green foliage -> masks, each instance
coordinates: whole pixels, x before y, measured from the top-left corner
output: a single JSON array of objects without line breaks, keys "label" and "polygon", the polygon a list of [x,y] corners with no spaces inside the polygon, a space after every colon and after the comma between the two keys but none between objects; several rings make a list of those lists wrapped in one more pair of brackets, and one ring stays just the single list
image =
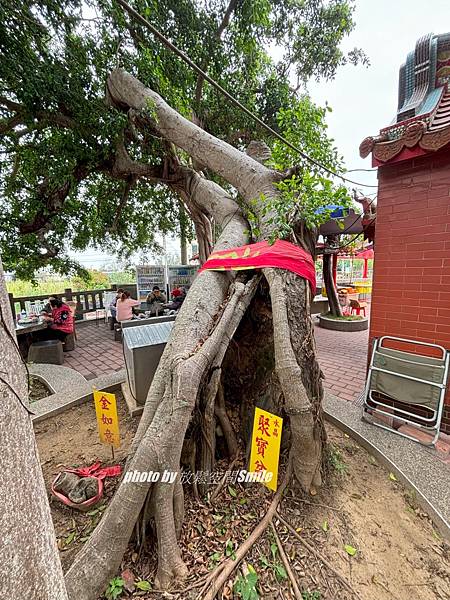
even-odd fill
[{"label": "green foliage", "polygon": [[287,574],[284,567],[277,557],[278,553],[278,548],[277,544],[273,542],[270,546],[270,550],[272,557],[271,561],[268,560],[266,556],[262,555],[260,559],[261,564],[264,568],[268,568],[272,569],[274,573],[277,580],[280,581],[287,578]]},{"label": "green foliage", "polygon": [[222,554],[219,552],[214,552],[209,558],[209,569],[211,570],[215,568],[221,559],[222,558]]},{"label": "green foliage", "polygon": [[110,288],[112,284],[124,284],[136,282],[135,274],[127,272],[107,275],[95,270],[87,270],[88,279],[83,279],[79,277],[67,278],[51,278],[33,283],[29,281],[17,280],[7,282],[7,290],[16,297],[20,297],[56,293],[62,293],[65,289],[70,288],[74,291],[97,289]]},{"label": "green foliage", "polygon": [[[111,70],[119,65],[133,73],[185,116],[191,118],[193,109],[207,131],[242,148],[254,137],[267,137],[252,122],[206,83],[199,87],[196,74],[138,23],[132,22],[117,3],[104,0],[18,0],[14,2],[0,1],[0,248],[5,269],[30,279],[40,267],[51,265],[55,271],[67,275],[81,272],[78,264],[68,257],[67,251],[107,247],[125,259],[137,248],[154,249],[156,232],[180,233],[179,198],[161,181],[168,147],[146,126],[135,137],[126,114],[105,104],[105,83]],[[291,88],[290,76],[294,73],[301,82],[312,76],[332,78],[340,65],[365,59],[358,50],[345,56],[339,45],[353,27],[353,0],[240,0],[222,35],[217,35],[229,0],[130,0],[131,5],[221,84],[271,126],[289,135],[309,151],[313,135],[318,133],[313,156],[322,161],[331,152],[322,127],[323,115]],[[309,180],[305,173],[300,181],[284,182],[282,198],[288,213],[298,204],[306,216],[313,214],[312,207],[338,193],[324,180]],[[115,167],[118,150],[123,143],[131,159],[153,168],[154,179],[132,177],[131,172],[119,173]],[[275,161],[278,165],[299,163],[285,148],[273,142]],[[283,57],[277,62],[266,51],[275,44],[283,50]],[[289,227],[280,219],[280,236]],[[330,154],[328,164],[336,166],[337,159]],[[303,118],[301,108],[309,107],[308,117]],[[282,214],[282,206],[275,207],[277,216]],[[147,109],[154,115],[154,106]]]},{"label": "green foliage", "polygon": [[320,600],[321,598],[321,593],[316,590],[311,592],[309,591],[303,591],[302,594],[302,599],[305,600]]},{"label": "green foliage", "polygon": [[121,596],[124,590],[124,583],[125,583],[123,579],[119,577],[115,577],[110,581],[107,589],[105,593],[105,597],[109,600],[115,600]]},{"label": "green foliage", "polygon": [[256,586],[258,581],[258,576],[256,572],[249,566],[249,572],[245,576],[241,575],[237,578],[233,588],[238,597],[244,600],[258,600],[259,596]]},{"label": "green foliage", "polygon": [[333,209],[324,209],[324,207],[335,205],[345,207],[352,207],[352,201],[347,188],[331,175],[325,169],[338,173],[343,173],[343,161],[333,143],[327,136],[326,114],[330,109],[315,106],[307,95],[303,95],[288,108],[280,110],[277,116],[280,131],[286,139],[324,167],[316,167],[278,140],[272,141],[272,166],[280,172],[294,165],[298,166],[297,172],[279,182],[277,187],[281,193],[278,197],[266,204],[266,211],[271,214],[268,222],[274,227],[271,242],[290,235],[294,218],[303,220],[308,228],[318,227],[329,219]]},{"label": "green foliage", "polygon": [[347,544],[343,546],[347,554],[352,557],[356,555],[358,551],[357,550],[357,549],[350,545]]},{"label": "green foliage", "polygon": [[146,580],[137,580],[139,581],[135,582],[135,586],[138,590],[143,591],[150,591],[151,589],[151,584]]},{"label": "green foliage", "polygon": [[225,552],[225,556],[229,557],[233,560],[237,559],[236,558],[235,550],[234,549],[235,545],[233,541],[231,540],[227,540],[226,543]]},{"label": "green foliage", "polygon": [[342,454],[340,450],[331,444],[330,443],[328,450],[329,450],[328,455],[331,466],[336,470],[338,474],[342,475],[346,474],[347,470],[347,466],[343,460]]},{"label": "green foliage", "polygon": [[327,312],[320,316],[324,316],[330,319],[344,321],[356,321],[361,320],[364,318],[362,316],[358,315],[349,315],[337,316],[331,313],[332,312]]}]

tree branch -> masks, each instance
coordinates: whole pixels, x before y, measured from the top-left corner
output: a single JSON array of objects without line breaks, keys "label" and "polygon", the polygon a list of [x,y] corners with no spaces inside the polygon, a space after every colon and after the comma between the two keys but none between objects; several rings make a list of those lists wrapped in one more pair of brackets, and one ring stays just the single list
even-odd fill
[{"label": "tree branch", "polygon": [[15,128],[15,127],[23,122],[23,116],[18,113],[11,117],[0,121],[0,135],[4,135]]},{"label": "tree branch", "polygon": [[[29,111],[26,106],[11,100],[3,96],[0,96],[0,105],[9,110],[16,113],[10,120],[15,120],[14,125],[9,127],[9,130],[19,124],[25,124],[31,120],[36,120],[41,126],[52,125],[56,125],[57,127],[73,129],[77,128],[77,123],[71,116],[60,111],[59,112],[40,110],[34,113]],[[31,126],[27,129],[27,133],[35,128]],[[4,133],[0,125],[0,134]]]},{"label": "tree branch", "polygon": [[3,96],[0,96],[0,104],[12,111],[17,112],[21,112],[24,110],[24,106],[21,104],[11,100]]},{"label": "tree branch", "polygon": [[110,160],[106,166],[106,170],[107,170],[113,178],[129,180],[130,176],[137,178],[144,177],[146,178],[158,182],[162,181],[162,165],[151,165],[133,160],[129,155],[122,139],[117,145],[115,154],[112,163]]},{"label": "tree branch", "polygon": [[[220,41],[222,34],[230,22],[231,16],[235,9],[238,3],[238,0],[230,0],[227,8],[225,12],[222,20],[215,34],[215,40]],[[198,111],[198,109],[201,99],[204,81],[204,77],[199,74],[196,85],[195,98],[195,103],[194,105]],[[206,71],[207,68],[210,61],[210,54],[202,65],[202,71]]]},{"label": "tree branch", "polygon": [[37,198],[41,208],[36,213],[34,217],[31,221],[22,221],[18,223],[19,233],[22,235],[33,233],[37,233],[43,230],[48,232],[48,225],[53,217],[59,212],[71,190],[81,181],[86,178],[90,171],[86,163],[80,161],[72,171],[71,176],[61,185],[53,190],[50,189],[51,183],[48,177],[44,179],[43,183],[39,187],[37,193]]},{"label": "tree branch", "polygon": [[118,227],[118,223],[121,216],[123,210],[128,200],[131,191],[136,181],[135,177],[130,177],[128,181],[126,182],[124,190],[118,207],[116,213],[113,224],[110,229],[111,232],[116,232]]},{"label": "tree branch", "polygon": [[273,190],[273,172],[250,157],[223,141],[219,140],[179,114],[173,109],[155,92],[147,88],[138,80],[122,69],[117,69],[112,72],[107,81],[108,99],[109,103],[128,111],[130,107],[141,112],[142,117],[156,129],[160,135],[184,150],[194,159],[220,175],[238,190],[245,199],[249,200]]}]

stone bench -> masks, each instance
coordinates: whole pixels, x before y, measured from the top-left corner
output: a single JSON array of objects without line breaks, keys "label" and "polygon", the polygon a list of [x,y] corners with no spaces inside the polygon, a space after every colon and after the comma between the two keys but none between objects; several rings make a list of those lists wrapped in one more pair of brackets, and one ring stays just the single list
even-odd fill
[{"label": "stone bench", "polygon": [[32,343],[29,349],[28,358],[28,362],[62,365],[64,363],[63,346],[62,342],[59,340],[46,340]]},{"label": "stone bench", "polygon": [[74,350],[76,346],[74,333],[67,335],[64,342],[63,343],[63,351],[66,352],[72,351]]}]

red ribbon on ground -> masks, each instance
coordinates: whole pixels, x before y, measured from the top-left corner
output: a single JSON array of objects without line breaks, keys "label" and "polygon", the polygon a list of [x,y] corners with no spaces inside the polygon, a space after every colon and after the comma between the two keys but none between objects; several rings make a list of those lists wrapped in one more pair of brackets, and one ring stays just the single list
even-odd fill
[{"label": "red ribbon on ground", "polygon": [[63,494],[57,491],[54,486],[60,474],[57,475],[51,486],[51,493],[66,505],[83,511],[95,504],[100,500],[103,494],[103,480],[107,477],[113,477],[121,474],[121,466],[117,465],[109,467],[100,468],[102,463],[97,462],[89,467],[83,467],[75,469],[71,468],[64,469],[64,471],[74,473],[82,477],[91,477],[98,480],[98,491],[97,495],[84,502],[78,504],[74,503],[67,497]]},{"label": "red ribbon on ground", "polygon": [[121,474],[121,466],[117,465],[109,467],[100,468],[102,462],[97,462],[89,467],[83,467],[75,469],[68,468],[64,471],[75,473],[81,477],[87,477],[91,476],[99,479],[103,479],[106,477],[111,477],[116,476]]},{"label": "red ribbon on ground", "polygon": [[289,242],[282,240],[278,240],[271,246],[267,241],[231,248],[223,251],[213,252],[200,270],[242,270],[268,268],[272,267],[292,271],[310,282],[314,295],[316,288],[316,277],[314,260],[310,254],[301,248]]}]

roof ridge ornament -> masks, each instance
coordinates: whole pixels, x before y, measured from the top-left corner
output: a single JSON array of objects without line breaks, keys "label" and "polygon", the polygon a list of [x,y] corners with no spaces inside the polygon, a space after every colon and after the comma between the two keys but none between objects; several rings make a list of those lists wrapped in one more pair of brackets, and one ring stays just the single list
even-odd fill
[{"label": "roof ridge ornament", "polygon": [[420,38],[416,43],[415,50],[409,53],[406,61],[399,69],[399,89],[397,115],[394,123],[382,129],[378,136],[370,136],[364,139],[359,148],[361,158],[365,158],[372,152],[373,166],[379,166],[385,162],[404,160],[438,150],[450,143],[450,115],[449,98],[450,76],[450,33],[435,35],[430,33]]}]

